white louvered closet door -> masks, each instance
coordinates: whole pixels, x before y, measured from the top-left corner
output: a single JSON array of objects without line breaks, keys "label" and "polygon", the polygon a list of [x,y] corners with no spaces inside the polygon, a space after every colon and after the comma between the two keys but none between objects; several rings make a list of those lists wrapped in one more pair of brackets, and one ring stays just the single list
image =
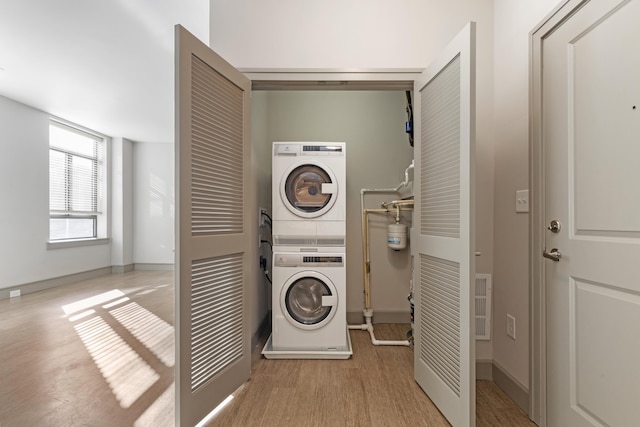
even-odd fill
[{"label": "white louvered closet door", "polygon": [[415,379],[453,426],[475,426],[475,332],[474,197],[473,180],[474,176],[475,104],[475,23],[470,23],[451,43],[434,63],[425,70],[414,86],[415,106],[414,117],[418,117],[415,142],[416,177],[414,190],[416,205],[412,243],[414,259],[415,335],[414,370]]},{"label": "white louvered closet door", "polygon": [[250,333],[247,312],[247,266],[252,259],[249,238],[251,232],[249,187],[250,149],[250,81],[181,26],[176,26],[176,285],[176,424],[180,426],[194,426],[250,377]]}]

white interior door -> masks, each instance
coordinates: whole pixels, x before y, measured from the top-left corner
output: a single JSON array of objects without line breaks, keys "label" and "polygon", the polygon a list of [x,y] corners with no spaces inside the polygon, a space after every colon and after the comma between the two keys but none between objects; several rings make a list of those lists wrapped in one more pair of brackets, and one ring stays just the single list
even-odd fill
[{"label": "white interior door", "polygon": [[250,147],[250,81],[181,26],[176,26],[176,303],[176,425],[193,426],[250,377],[250,330],[246,311],[248,274],[245,267],[254,261],[249,242],[251,229],[249,189]]},{"label": "white interior door", "polygon": [[414,149],[416,176],[414,191],[416,204],[412,248],[414,258],[415,338],[414,371],[415,379],[453,426],[475,426],[475,352],[474,295],[475,272],[474,185],[475,103],[475,23],[470,23],[451,43],[414,84],[415,103],[414,116],[418,118],[415,128],[415,145]]},{"label": "white interior door", "polygon": [[638,162],[640,155],[640,0],[594,0],[570,3],[566,9],[569,17],[549,32],[542,42],[542,133],[544,174],[544,223],[559,220],[561,227],[557,232],[549,230],[544,233],[547,254],[557,248],[557,259],[544,259],[547,321],[547,421],[550,426],[608,425],[615,426],[638,425],[640,418],[640,227],[640,169]]}]

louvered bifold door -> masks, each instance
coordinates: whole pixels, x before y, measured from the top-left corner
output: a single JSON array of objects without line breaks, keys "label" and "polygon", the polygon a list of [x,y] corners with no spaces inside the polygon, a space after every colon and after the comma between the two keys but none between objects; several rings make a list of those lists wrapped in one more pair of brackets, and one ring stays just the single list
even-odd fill
[{"label": "louvered bifold door", "polygon": [[252,257],[249,235],[253,232],[249,220],[250,190],[248,182],[250,170],[250,81],[183,28],[176,26],[176,304],[176,425],[194,426],[248,379],[250,371],[250,335],[247,312],[247,268]]},{"label": "louvered bifold door", "polygon": [[414,257],[415,335],[414,369],[415,379],[453,426],[475,426],[475,362],[474,291],[475,287],[474,246],[474,193],[473,189],[475,121],[474,117],[475,23],[470,23],[415,83],[414,92],[416,101],[414,117],[418,116],[414,151],[416,167],[414,190],[416,204],[412,248]]}]

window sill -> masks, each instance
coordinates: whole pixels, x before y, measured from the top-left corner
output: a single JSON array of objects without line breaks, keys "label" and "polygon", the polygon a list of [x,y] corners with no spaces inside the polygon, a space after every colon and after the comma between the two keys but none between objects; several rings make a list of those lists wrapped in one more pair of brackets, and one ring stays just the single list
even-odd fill
[{"label": "window sill", "polygon": [[47,242],[47,250],[68,248],[88,246],[101,245],[110,244],[110,238],[97,238],[95,239],[85,239],[71,240],[51,241]]}]

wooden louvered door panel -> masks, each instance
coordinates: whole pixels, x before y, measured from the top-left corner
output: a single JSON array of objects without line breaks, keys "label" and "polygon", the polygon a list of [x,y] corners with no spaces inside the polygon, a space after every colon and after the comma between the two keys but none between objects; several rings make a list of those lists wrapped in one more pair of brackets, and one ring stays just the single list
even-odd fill
[{"label": "wooden louvered door panel", "polygon": [[250,81],[183,28],[176,26],[176,297],[176,424],[180,426],[194,426],[250,377],[250,335],[247,312],[247,276],[245,269],[251,258],[249,208],[249,187],[250,147],[249,137]]},{"label": "wooden louvered door panel", "polygon": [[414,190],[416,201],[412,247],[414,258],[415,334],[414,370],[415,379],[453,426],[475,426],[475,336],[474,193],[473,189],[475,122],[474,118],[475,24],[470,23],[415,83],[414,94],[416,101],[414,116],[418,118],[414,150],[416,167]]}]

